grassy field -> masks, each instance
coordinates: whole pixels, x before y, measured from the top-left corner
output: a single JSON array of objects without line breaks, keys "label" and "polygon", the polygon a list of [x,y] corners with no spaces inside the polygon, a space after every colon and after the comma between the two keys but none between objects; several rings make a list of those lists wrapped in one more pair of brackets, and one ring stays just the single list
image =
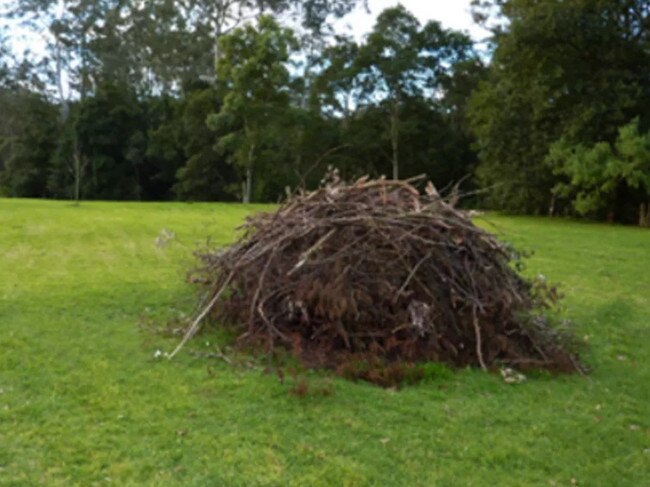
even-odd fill
[{"label": "grassy field", "polygon": [[[156,348],[171,349],[176,342],[152,336],[137,327],[143,317],[167,318],[192,309],[194,293],[183,278],[192,261],[192,250],[209,236],[215,242],[230,242],[234,228],[254,207],[213,204],[86,203],[76,208],[64,202],[0,200],[0,485],[88,486],[93,485],[268,486],[391,486],[522,486],[527,485],[650,486],[650,231],[549,219],[490,217],[495,230],[520,247],[535,250],[527,272],[542,273],[561,284],[566,296],[563,313],[576,321],[579,336],[590,343],[584,357],[594,370],[588,377],[532,377],[523,384],[507,385],[497,375],[465,370],[397,392],[335,379],[333,396],[292,397],[274,375],[234,368],[182,353],[174,362],[153,359]],[[166,247],[155,244],[163,228],[176,233]]]}]

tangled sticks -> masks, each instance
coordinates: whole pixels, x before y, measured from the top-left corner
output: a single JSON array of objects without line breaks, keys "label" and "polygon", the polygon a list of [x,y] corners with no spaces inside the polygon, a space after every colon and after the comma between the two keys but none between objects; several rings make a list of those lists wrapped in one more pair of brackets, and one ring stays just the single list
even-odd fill
[{"label": "tangled sticks", "polygon": [[227,249],[201,254],[202,265],[192,277],[207,291],[208,303],[186,335],[184,342],[195,332],[201,319],[209,315],[237,332],[239,344],[263,345],[269,352],[279,346],[290,350],[308,366],[326,366],[342,372],[359,361],[385,365],[439,360],[455,366],[473,365],[486,369],[495,365],[568,371],[580,368],[574,356],[562,347],[563,338],[546,325],[530,283],[521,278],[510,265],[513,253],[488,233],[474,225],[466,214],[444,201],[430,183],[424,196],[407,181],[368,180],[364,177],[351,186],[338,182],[289,200],[273,214],[260,214],[247,219],[241,239]]}]

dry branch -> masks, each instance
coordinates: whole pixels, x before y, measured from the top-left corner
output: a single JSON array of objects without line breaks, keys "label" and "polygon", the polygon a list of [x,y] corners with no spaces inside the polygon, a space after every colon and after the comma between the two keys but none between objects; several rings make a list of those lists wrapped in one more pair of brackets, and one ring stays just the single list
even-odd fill
[{"label": "dry branch", "polygon": [[181,346],[195,333],[200,321],[207,316],[239,333],[239,343],[288,348],[308,365],[333,367],[338,370],[351,361],[371,357],[383,363],[441,361],[458,366],[473,365],[485,369],[497,365],[521,366],[526,363],[556,371],[572,371],[580,366],[575,356],[563,348],[563,338],[548,327],[532,299],[532,286],[512,269],[513,252],[490,234],[474,225],[466,213],[445,202],[430,184],[424,196],[408,181],[372,180],[362,178],[350,186],[337,180],[318,190],[291,198],[273,214],[258,214],[246,220],[240,240],[224,250],[201,253],[201,267],[193,274],[193,281],[201,284],[213,298],[193,323]]}]

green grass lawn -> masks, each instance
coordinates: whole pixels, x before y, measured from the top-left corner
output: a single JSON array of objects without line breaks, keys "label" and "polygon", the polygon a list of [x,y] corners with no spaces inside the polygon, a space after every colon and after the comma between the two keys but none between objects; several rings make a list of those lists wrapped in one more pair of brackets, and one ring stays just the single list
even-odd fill
[{"label": "green grass lawn", "polygon": [[[525,485],[650,486],[650,230],[533,218],[490,217],[492,227],[518,246],[536,251],[526,272],[541,273],[561,285],[566,297],[562,313],[576,321],[579,336],[590,344],[583,359],[594,369],[589,376],[532,377],[523,384],[508,385],[495,375],[467,369],[399,392],[335,379],[333,395],[294,397],[275,375],[233,367],[182,353],[172,362],[152,358],[156,348],[172,349],[176,342],[143,332],[137,325],[143,317],[168,318],[193,309],[194,291],[184,280],[194,249],[208,237],[214,242],[229,243],[241,218],[261,207],[219,204],[85,203],[76,208],[64,202],[0,200],[0,485],[90,486],[105,485],[254,486],[258,485],[411,486],[520,486]],[[163,228],[175,232],[176,237],[164,248],[155,244]]]}]

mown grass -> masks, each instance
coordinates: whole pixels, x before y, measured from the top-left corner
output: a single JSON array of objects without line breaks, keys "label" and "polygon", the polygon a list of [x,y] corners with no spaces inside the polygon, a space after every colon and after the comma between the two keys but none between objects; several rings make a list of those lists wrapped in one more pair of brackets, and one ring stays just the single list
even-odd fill
[{"label": "mown grass", "polygon": [[[137,328],[142,317],[170,317],[193,309],[193,291],[183,278],[192,261],[191,251],[209,236],[216,242],[230,242],[234,228],[254,207],[219,204],[84,203],[78,208],[63,202],[0,199],[0,485],[147,485],[218,486],[293,485],[516,486],[529,485],[650,486],[650,232],[637,229],[536,218],[490,217],[487,222],[518,246],[536,250],[527,272],[542,273],[561,284],[566,296],[563,313],[576,321],[579,336],[590,342],[584,358],[594,368],[590,376],[534,377],[519,385],[506,385],[498,376],[467,369],[397,392],[335,379],[332,396],[294,397],[276,376],[181,354],[176,361],[155,360],[152,353],[163,345],[168,351],[176,342],[155,337]],[[165,248],[155,243],[164,228],[177,235]]]}]

